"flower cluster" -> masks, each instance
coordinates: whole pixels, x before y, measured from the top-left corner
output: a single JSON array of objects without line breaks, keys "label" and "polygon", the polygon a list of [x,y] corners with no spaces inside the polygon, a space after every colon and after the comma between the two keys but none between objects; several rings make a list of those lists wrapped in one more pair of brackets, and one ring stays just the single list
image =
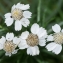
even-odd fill
[{"label": "flower cluster", "polygon": [[[62,49],[63,39],[63,30],[61,30],[61,27],[57,24],[56,23],[53,27],[52,25],[52,30],[55,32],[53,34],[47,35],[47,32],[45,28],[41,27],[36,23],[35,23],[31,26],[30,31],[23,31],[20,35],[16,36],[15,37],[13,31],[12,33],[8,32],[6,35],[6,37],[4,36],[3,35],[0,39],[0,50],[4,49],[3,50],[5,51],[5,55],[7,56],[11,56],[12,54],[16,54],[20,48],[20,50],[24,49],[27,49],[27,54],[30,55],[34,56],[35,55],[39,55],[40,52],[39,47],[39,46],[43,47],[41,46],[45,46],[48,51],[52,51],[53,53],[58,54],[60,53]],[[29,11],[27,10],[30,8],[29,4],[24,5],[24,4],[17,3],[17,4],[12,6],[11,11],[11,13],[7,13],[3,16],[5,16],[5,22],[7,26],[8,28],[8,26],[12,26],[12,24],[16,25],[14,27],[15,31],[17,31],[17,32],[21,30],[22,30],[22,26],[26,27],[29,26],[30,22],[29,20],[31,17],[32,13]],[[46,43],[49,43],[47,42],[52,42],[50,43],[46,45]]]}]

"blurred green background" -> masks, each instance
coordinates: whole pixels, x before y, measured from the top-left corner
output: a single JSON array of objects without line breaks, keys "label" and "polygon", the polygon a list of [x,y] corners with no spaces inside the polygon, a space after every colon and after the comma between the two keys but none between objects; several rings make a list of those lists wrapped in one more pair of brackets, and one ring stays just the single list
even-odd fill
[{"label": "blurred green background", "polygon": [[[26,30],[30,30],[30,27],[32,24],[37,22],[40,26],[45,27],[48,32],[48,34],[52,33],[52,28],[51,30],[52,25],[57,24],[55,23],[59,24],[63,29],[63,0],[0,0],[0,38],[3,34],[4,35],[8,32],[13,32],[16,36],[20,34],[18,33],[22,33],[21,32]],[[12,57],[5,56],[5,52],[1,50],[0,53],[0,63],[63,63],[63,51],[58,55],[53,54],[55,53],[49,52],[47,51],[45,47],[40,47],[40,54],[37,56],[31,56],[27,55],[26,50],[19,50],[17,54],[10,56]],[[29,9],[32,13],[32,18],[30,20],[30,25],[27,29],[25,28],[22,29],[24,30],[17,32],[16,33],[13,27],[15,25],[12,25],[12,27],[7,27],[5,23],[4,22],[5,18],[4,20],[4,14],[8,12],[12,12],[11,11],[12,4],[13,5],[17,3],[20,2],[24,4],[30,4],[30,9]]]}]

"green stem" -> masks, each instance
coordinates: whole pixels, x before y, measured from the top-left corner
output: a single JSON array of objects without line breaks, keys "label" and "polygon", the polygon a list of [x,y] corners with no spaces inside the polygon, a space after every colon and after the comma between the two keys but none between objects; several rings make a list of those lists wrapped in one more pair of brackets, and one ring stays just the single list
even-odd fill
[{"label": "green stem", "polygon": [[45,9],[43,13],[42,25],[44,28],[45,23],[45,19],[46,9]]},{"label": "green stem", "polygon": [[41,0],[39,0],[37,11],[37,22],[41,21],[40,20],[40,12],[41,4]]}]

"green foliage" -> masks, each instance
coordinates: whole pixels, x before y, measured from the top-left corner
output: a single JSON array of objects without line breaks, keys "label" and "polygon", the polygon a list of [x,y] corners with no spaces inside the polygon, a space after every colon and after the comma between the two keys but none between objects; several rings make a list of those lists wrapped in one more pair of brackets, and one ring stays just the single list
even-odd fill
[{"label": "green foliage", "polygon": [[[20,35],[22,31],[28,30],[29,31],[32,24],[36,22],[40,25],[40,26],[45,27],[48,32],[48,34],[52,33],[51,27],[53,27],[51,26],[57,23],[63,28],[63,0],[0,0],[0,37],[4,35],[4,37],[7,32],[13,32],[17,37],[19,33]],[[19,50],[17,54],[13,55],[10,57],[6,57],[4,53],[5,52],[1,50],[0,53],[0,63],[63,63],[63,51],[58,55],[53,54],[55,53],[49,52],[44,48],[46,47],[40,47],[40,54],[37,56],[33,56],[33,57],[26,54],[26,50]],[[14,27],[14,25],[11,26],[13,27],[7,27],[5,23],[4,22],[4,14],[8,12],[12,12],[11,11],[12,4],[13,5],[17,3],[20,2],[26,4],[30,4],[30,9],[29,9],[32,13],[32,18],[30,20],[30,25],[27,29],[23,27],[23,29],[21,31],[17,32],[15,32]]]}]

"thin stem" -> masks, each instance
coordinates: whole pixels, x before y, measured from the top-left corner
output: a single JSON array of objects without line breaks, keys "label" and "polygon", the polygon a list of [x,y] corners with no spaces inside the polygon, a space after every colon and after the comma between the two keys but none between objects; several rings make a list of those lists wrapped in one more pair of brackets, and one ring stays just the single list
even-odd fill
[{"label": "thin stem", "polygon": [[45,20],[46,8],[43,13],[42,25],[43,27],[45,24]]},{"label": "thin stem", "polygon": [[41,21],[40,20],[40,12],[41,4],[41,0],[39,0],[37,11],[37,22]]}]

